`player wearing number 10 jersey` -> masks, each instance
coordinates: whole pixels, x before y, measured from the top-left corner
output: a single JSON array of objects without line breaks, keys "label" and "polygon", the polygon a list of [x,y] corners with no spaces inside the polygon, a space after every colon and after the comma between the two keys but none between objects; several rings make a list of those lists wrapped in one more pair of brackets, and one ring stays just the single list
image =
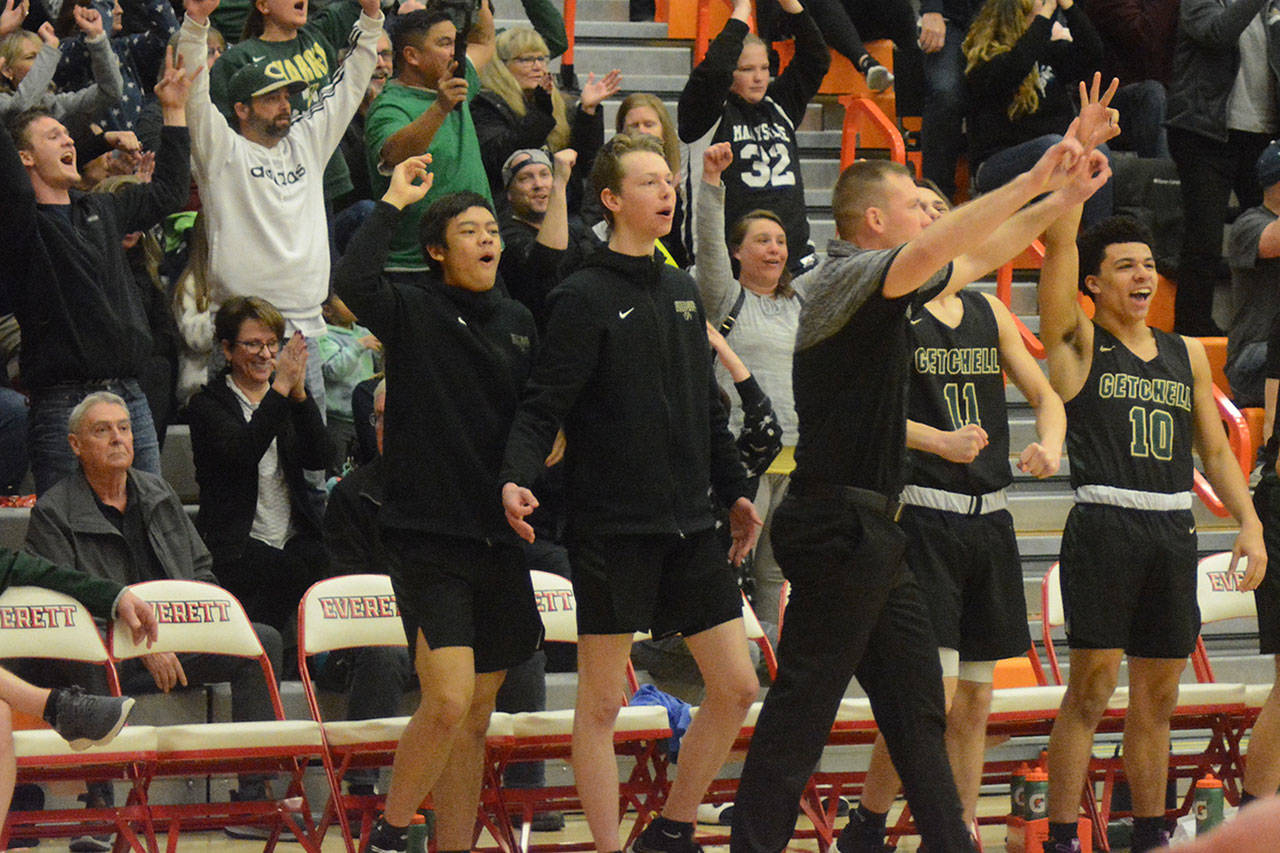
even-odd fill
[{"label": "player wearing number 10 jersey", "polygon": [[[1040,285],[1041,333],[1049,361],[1051,382],[1066,403],[1068,456],[1076,501],[1065,526],[1061,548],[1060,575],[1071,655],[1069,685],[1049,743],[1049,852],[1079,850],[1075,826],[1095,728],[1115,688],[1121,660],[1127,654],[1130,692],[1124,739],[1125,770],[1131,785],[1134,817],[1133,850],[1142,853],[1168,843],[1163,827],[1170,717],[1177,700],[1179,678],[1199,631],[1195,523],[1192,512],[1193,444],[1222,503],[1241,524],[1231,568],[1245,555],[1248,567],[1240,588],[1251,589],[1262,579],[1266,563],[1260,522],[1249,500],[1245,479],[1226,441],[1212,394],[1212,378],[1203,345],[1198,341],[1148,328],[1146,314],[1158,284],[1148,233],[1134,221],[1117,217],[1100,222],[1075,241],[1080,209],[1050,227]],[[1077,302],[1077,285],[1095,302],[1092,322]]]},{"label": "player wearing number 10 jersey", "polygon": [[[796,131],[808,104],[817,91],[830,65],[830,54],[816,23],[797,0],[781,0],[780,5],[795,39],[795,57],[775,81],[769,80],[769,60],[764,42],[749,32],[751,0],[735,0],[733,14],[690,76],[679,99],[678,133],[682,143],[698,143],[699,149],[691,152],[685,162],[698,163],[706,146],[729,141],[734,158],[722,176],[725,187],[725,223],[732,224],[754,209],[770,210],[780,218],[786,231],[790,270],[797,275],[817,262],[810,242]],[[687,197],[694,198],[694,185],[690,185]]]}]

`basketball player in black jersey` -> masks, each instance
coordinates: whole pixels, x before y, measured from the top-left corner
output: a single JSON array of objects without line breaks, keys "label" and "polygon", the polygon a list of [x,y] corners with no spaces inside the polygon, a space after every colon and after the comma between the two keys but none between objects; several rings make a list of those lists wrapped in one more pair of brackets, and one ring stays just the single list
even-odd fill
[{"label": "basketball player in black jersey", "polygon": [[[930,850],[957,853],[974,849],[946,761],[944,700],[935,640],[922,593],[906,567],[904,535],[897,525],[906,436],[906,390],[909,365],[908,320],[930,298],[980,278],[1012,256],[1061,213],[1091,195],[1109,176],[1106,160],[1094,147],[1112,135],[1096,90],[1083,108],[1079,132],[1085,144],[1071,134],[1015,182],[963,207],[922,231],[924,215],[910,170],[889,161],[858,161],[843,172],[832,197],[840,240],[829,243],[827,260],[806,275],[806,304],[801,315],[793,373],[799,435],[792,485],[775,518],[775,551],[792,589],[779,646],[779,673],[764,702],[742,774],[733,817],[732,853],[784,851],[794,831],[799,797],[822,752],[847,683],[856,674],[868,697],[901,775],[917,825]],[[1048,191],[1043,201],[1023,207]]]},{"label": "basketball player in black jersey", "polygon": [[[1077,851],[1076,822],[1095,729],[1114,690],[1122,658],[1128,655],[1130,698],[1125,720],[1124,761],[1134,800],[1134,851],[1148,851],[1168,842],[1163,826],[1170,716],[1176,704],[1179,678],[1199,631],[1195,523],[1192,511],[1193,445],[1200,457],[1207,479],[1241,527],[1233,549],[1232,571],[1246,557],[1241,587],[1252,590],[1262,578],[1267,564],[1261,525],[1250,501],[1246,483],[1226,440],[1212,394],[1210,366],[1200,341],[1148,328],[1146,314],[1158,284],[1149,234],[1134,221],[1118,217],[1103,221],[1076,240],[1079,207],[1049,228],[1040,285],[1041,337],[1047,351],[1052,385],[1065,402],[1068,420],[1067,445],[1076,502],[1063,530],[1060,573],[1071,653],[1069,683],[1049,744],[1050,842],[1045,851]],[[1078,303],[1077,286],[1095,302],[1092,322]]]},{"label": "basketball player in black jersey", "polygon": [[[946,730],[947,748],[966,827],[973,824],[980,785],[994,669],[997,660],[1023,654],[1030,645],[1020,559],[1005,490],[1012,480],[1004,378],[1006,370],[1036,412],[1037,438],[1020,453],[1019,470],[1043,479],[1058,471],[1066,424],[1064,406],[1022,341],[1009,308],[991,295],[966,290],[937,297],[909,321],[912,344],[907,433],[909,468],[900,524],[906,534],[907,562],[926,599],[939,649],[948,714]],[[877,737],[859,806],[838,841],[841,853],[884,850],[885,815],[895,800],[900,785],[882,737]]]}]

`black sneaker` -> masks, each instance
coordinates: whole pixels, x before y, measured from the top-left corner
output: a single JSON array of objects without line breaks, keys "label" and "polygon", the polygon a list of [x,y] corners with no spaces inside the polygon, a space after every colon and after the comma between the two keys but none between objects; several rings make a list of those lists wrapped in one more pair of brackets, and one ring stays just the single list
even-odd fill
[{"label": "black sneaker", "polygon": [[1131,853],[1147,853],[1154,850],[1165,848],[1169,846],[1170,838],[1169,832],[1162,830],[1157,838],[1151,839],[1144,843],[1136,839],[1131,849]]},{"label": "black sneaker", "polygon": [[114,835],[84,835],[73,838],[70,842],[69,849],[74,853],[106,853],[114,848]]},{"label": "black sneaker", "polygon": [[883,832],[866,824],[860,812],[856,808],[849,811],[849,820],[838,837],[834,846],[837,853],[883,853],[886,849]]},{"label": "black sneaker", "polygon": [[77,751],[107,743],[115,737],[124,725],[135,702],[134,698],[101,696],[86,693],[78,686],[61,690],[58,699],[54,729]]},{"label": "black sneaker", "polygon": [[404,853],[407,849],[407,829],[394,830],[386,824],[385,818],[380,817],[374,825],[370,833],[370,841],[364,853]]},{"label": "black sneaker", "polygon": [[565,819],[563,813],[557,812],[544,812],[535,814],[530,822],[531,831],[538,832],[550,832],[562,830],[565,826]]},{"label": "black sneaker", "polygon": [[627,853],[702,853],[702,847],[694,841],[692,837],[679,832],[673,834],[657,827],[660,821],[656,820],[650,824],[627,850]]}]

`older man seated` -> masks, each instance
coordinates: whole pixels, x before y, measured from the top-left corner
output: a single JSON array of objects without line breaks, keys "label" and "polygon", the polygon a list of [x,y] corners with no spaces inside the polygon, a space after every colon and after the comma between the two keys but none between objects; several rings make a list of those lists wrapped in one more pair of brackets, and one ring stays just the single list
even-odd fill
[{"label": "older man seated", "polygon": [[[32,511],[26,542],[26,550],[59,564],[125,584],[157,579],[190,579],[219,583],[211,570],[212,558],[173,489],[162,477],[132,468],[134,456],[131,421],[125,401],[111,392],[93,392],[70,412],[68,440],[80,468],[41,495]],[[233,721],[273,719],[269,693],[256,660],[207,654],[155,653],[121,663],[117,668],[124,693],[167,692],[180,686],[230,682]],[[253,626],[277,673],[281,667],[282,641],[278,630],[256,622]],[[245,776],[233,797],[240,800],[263,799],[268,795],[263,776]],[[107,693],[105,681],[97,666],[75,671],[73,679],[95,693]],[[89,791],[90,806],[96,796],[109,796],[110,788]]]}]

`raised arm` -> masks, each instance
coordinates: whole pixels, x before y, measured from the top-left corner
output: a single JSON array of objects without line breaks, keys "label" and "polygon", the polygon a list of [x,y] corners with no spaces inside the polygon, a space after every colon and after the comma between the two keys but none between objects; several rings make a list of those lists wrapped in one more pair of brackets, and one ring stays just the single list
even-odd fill
[{"label": "raised arm", "polygon": [[1266,570],[1267,557],[1261,523],[1255,512],[1244,476],[1226,438],[1212,391],[1212,374],[1203,345],[1197,338],[1184,337],[1193,372],[1193,393],[1194,445],[1202,463],[1206,477],[1223,504],[1242,527],[1233,546],[1233,554],[1230,570],[1234,572],[1240,557],[1246,557],[1247,569],[1239,588],[1252,591],[1262,580]]},{"label": "raised arm", "polygon": [[424,198],[434,178],[427,168],[431,161],[430,154],[403,160],[394,170],[389,188],[348,243],[347,251],[334,267],[333,288],[364,326],[368,327],[386,346],[393,348],[398,321],[402,315],[393,288],[381,273],[390,249],[390,244],[403,208]]},{"label": "raised arm", "polygon": [[831,63],[830,51],[815,20],[801,5],[799,0],[778,0],[782,10],[791,17],[791,25],[795,35],[795,50],[793,60],[770,86],[769,95],[774,98],[795,124],[799,124],[810,101],[818,91]]},{"label": "raised arm", "polygon": [[[107,37],[99,32],[98,37],[90,37],[86,40],[94,81],[92,85],[74,92],[59,93],[56,97],[59,108],[69,121],[88,123],[101,116],[121,100],[124,86],[118,60]],[[56,54],[47,43],[37,57],[36,66],[43,60],[50,61],[47,77],[43,82],[45,92],[56,66]],[[36,71],[34,64],[32,70],[23,81],[19,88],[19,92]]]},{"label": "raised arm", "polygon": [[568,49],[568,40],[564,18],[556,3],[551,0],[521,0],[521,4],[532,27],[542,37],[548,48],[548,53],[551,59],[556,59]]},{"label": "raised arm", "polygon": [[[197,180],[202,182],[226,160],[236,142],[236,135],[211,99],[211,79],[217,72],[221,63],[215,63],[214,71],[199,75],[192,85],[187,107],[187,117],[191,133],[192,161]],[[177,47],[179,55],[187,68],[205,68],[207,64],[207,36],[209,29],[209,16],[219,5],[218,0],[185,0],[186,15],[179,31]]]},{"label": "raised arm", "polygon": [[[451,61],[449,67],[436,87],[437,96],[432,105],[415,118],[389,135],[382,144],[379,152],[378,169],[385,174],[391,171],[395,164],[427,152],[436,133],[457,104],[468,98],[472,93],[472,70],[468,70],[465,77],[455,76],[457,69]],[[474,85],[478,91],[478,78]],[[372,125],[367,125],[368,130],[373,130]]]},{"label": "raised arm", "polygon": [[708,147],[703,157],[703,177],[697,188],[695,226],[695,255],[697,259],[695,277],[706,312],[711,323],[718,326],[730,312],[740,286],[733,278],[730,258],[725,241],[724,204],[724,189],[720,176],[732,161],[731,144],[726,142]]},{"label": "raised arm", "polygon": [[315,100],[299,119],[295,119],[293,133],[305,134],[314,140],[318,152],[324,160],[336,149],[351,120],[362,102],[377,62],[376,45],[382,33],[383,16],[377,0],[361,0],[362,13],[348,34],[346,43],[352,48],[333,75],[329,83],[322,88]]},{"label": "raised arm", "polygon": [[1009,310],[1002,302],[989,294],[985,294],[997,321],[1001,362],[1008,376],[1022,392],[1035,412],[1038,441],[1029,445],[1020,453],[1019,470],[1042,479],[1058,472],[1066,429],[1066,417],[1064,405],[1035,359],[1026,349]]},{"label": "raised arm", "polygon": [[690,143],[702,138],[720,118],[733,81],[733,73],[741,53],[744,40],[749,31],[751,0],[735,0],[732,15],[722,30],[711,43],[702,61],[692,71],[680,95],[677,112],[678,137],[683,142]]},{"label": "raised arm", "polygon": [[[1083,154],[1079,142],[1069,136],[1046,152],[1032,169],[999,188],[943,216],[905,245],[897,254],[886,275],[883,291],[887,298],[897,298],[913,292],[963,252],[966,247],[979,246],[1031,199],[1047,191],[1055,191],[1065,183],[1075,162]],[[960,278],[961,284],[974,280],[985,260],[968,263]],[[1010,256],[1031,241],[1032,233],[1025,243],[1013,249]],[[951,280],[958,280],[954,271]]]},{"label": "raised arm", "polygon": [[1084,385],[1091,367],[1093,340],[1093,326],[1079,303],[1079,259],[1076,241],[1082,206],[1077,205],[1068,210],[1048,228],[1044,236],[1046,252],[1040,275],[1039,289],[1040,338],[1046,349],[1052,386],[1064,401],[1072,399]]},{"label": "raised arm", "polygon": [[1240,0],[1225,5],[1215,0],[1183,0],[1179,6],[1178,38],[1186,38],[1205,47],[1223,50],[1232,49],[1247,26],[1267,5],[1268,0]]},{"label": "raised arm", "polygon": [[473,19],[471,27],[466,35],[468,44],[467,57],[477,72],[492,60],[496,52],[496,31],[491,0],[481,0],[479,7]]}]

